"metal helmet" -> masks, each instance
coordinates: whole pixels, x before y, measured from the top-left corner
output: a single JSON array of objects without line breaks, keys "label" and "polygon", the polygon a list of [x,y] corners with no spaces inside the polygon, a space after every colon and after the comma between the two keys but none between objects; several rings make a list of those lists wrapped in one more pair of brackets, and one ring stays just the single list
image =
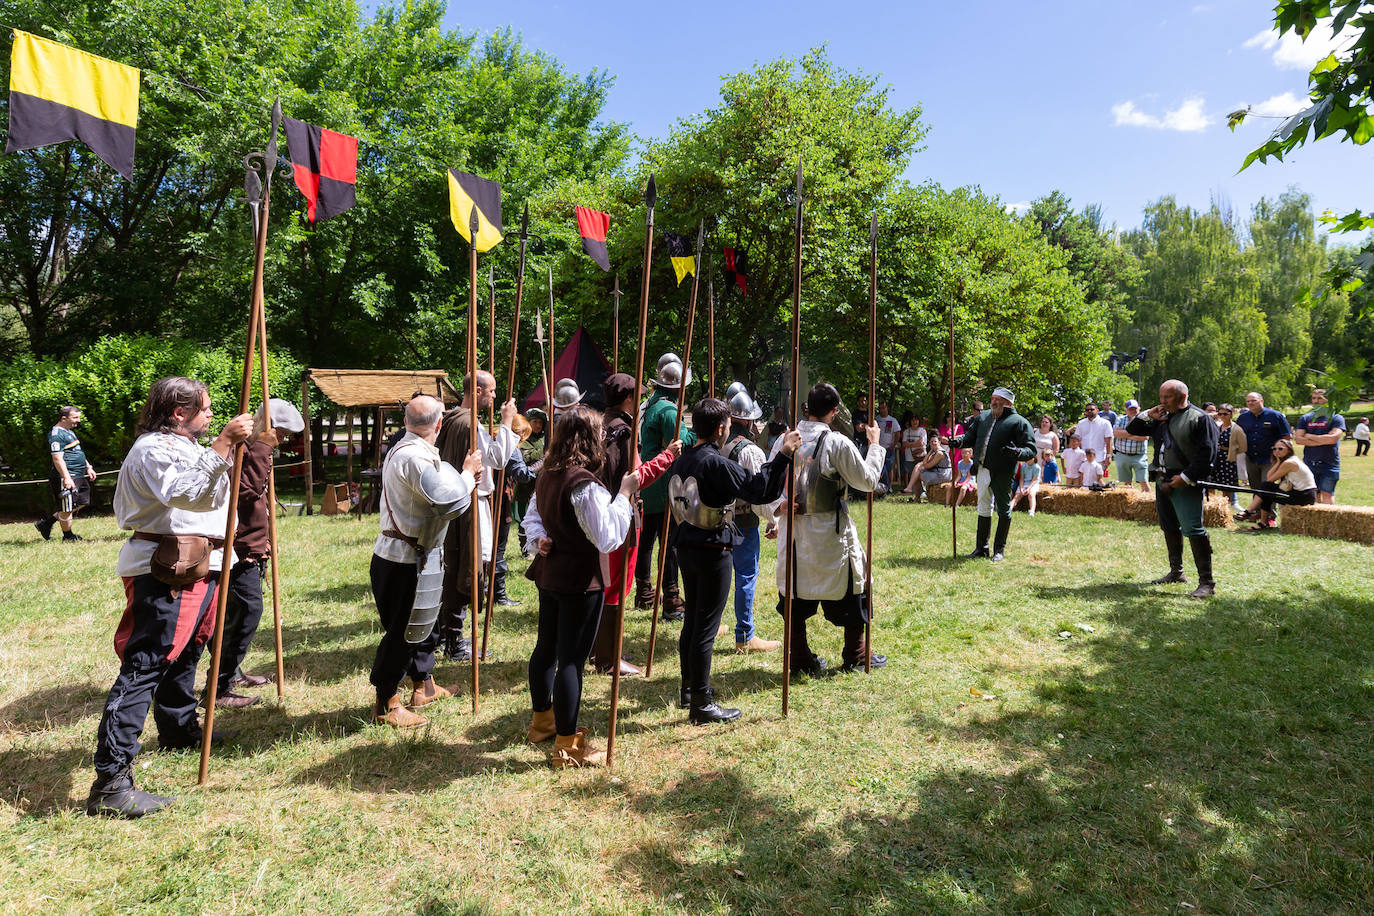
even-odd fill
[{"label": "metal helmet", "polygon": [[552,403],[553,408],[557,410],[566,410],[576,405],[582,400],[584,393],[580,391],[574,379],[564,378],[556,383],[553,394]]},{"label": "metal helmet", "polygon": [[726,398],[731,419],[750,421],[759,419],[762,415],[762,409],[752,397],[741,386],[740,390]]},{"label": "metal helmet", "polygon": [[[684,385],[682,360],[675,353],[666,353],[658,360],[658,368],[655,383],[658,388],[677,389]],[[692,376],[689,366],[686,371],[685,384],[691,384]]]},{"label": "metal helmet", "polygon": [[743,382],[739,381],[735,381],[727,388],[724,399],[728,402],[737,394],[741,392],[747,392],[747,388]]}]

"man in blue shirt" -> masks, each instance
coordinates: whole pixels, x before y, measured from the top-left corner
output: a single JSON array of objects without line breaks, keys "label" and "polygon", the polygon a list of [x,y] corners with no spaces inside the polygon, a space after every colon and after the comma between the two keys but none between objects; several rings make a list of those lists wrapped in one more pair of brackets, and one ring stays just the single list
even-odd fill
[{"label": "man in blue shirt", "polygon": [[48,435],[47,442],[52,465],[49,476],[50,490],[57,511],[34,524],[44,539],[50,539],[54,523],[60,523],[64,541],[78,541],[82,539],[72,531],[72,520],[75,512],[91,504],[91,482],[95,480],[96,473],[86,457],[74,430],[84,419],[81,409],[74,406],[62,406],[59,411],[59,419]]},{"label": "man in blue shirt", "polygon": [[[1286,418],[1278,411],[1265,407],[1263,397],[1257,392],[1251,392],[1246,395],[1247,410],[1236,417],[1235,422],[1245,433],[1247,442],[1246,461],[1250,485],[1255,486],[1265,481],[1271,459],[1273,445],[1281,439],[1291,438],[1292,434]],[[1248,519],[1257,516],[1259,501],[1257,496],[1248,509],[1238,517]]]},{"label": "man in blue shirt", "polygon": [[1345,434],[1346,424],[1342,416],[1324,408],[1328,401],[1324,389],[1314,389],[1311,396],[1314,409],[1303,415],[1298,421],[1294,441],[1304,447],[1303,461],[1313,473],[1318,491],[1319,504],[1334,504],[1334,491],[1340,476],[1340,443]]}]

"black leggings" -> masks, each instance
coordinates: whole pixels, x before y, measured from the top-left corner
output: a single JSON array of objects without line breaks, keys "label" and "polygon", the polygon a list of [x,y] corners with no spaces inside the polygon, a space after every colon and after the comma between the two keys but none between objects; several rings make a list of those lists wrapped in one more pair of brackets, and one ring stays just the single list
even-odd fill
[{"label": "black leggings", "polygon": [[[1290,499],[1282,505],[1286,506],[1306,506],[1315,504],[1317,491],[1315,488],[1308,490],[1295,490],[1287,491]],[[1270,495],[1259,495],[1260,506],[1263,510],[1273,514],[1276,500]],[[1266,481],[1258,484],[1257,489],[1271,493],[1281,492],[1278,483]]]},{"label": "black leggings", "polygon": [[1368,454],[1370,450],[1370,440],[1367,439],[1363,440],[1356,440],[1356,445],[1355,456],[1360,456]]},{"label": "black leggings", "polygon": [[683,547],[677,553],[682,577],[685,616],[679,640],[682,684],[695,691],[709,687],[713,648],[722,614],[731,589],[733,568],[731,553],[722,549]]},{"label": "black leggings", "polygon": [[553,707],[558,735],[566,737],[577,733],[584,670],[599,624],[604,594],[603,590],[577,593],[557,593],[540,588],[537,640],[529,662],[529,682],[533,709],[541,713]]}]

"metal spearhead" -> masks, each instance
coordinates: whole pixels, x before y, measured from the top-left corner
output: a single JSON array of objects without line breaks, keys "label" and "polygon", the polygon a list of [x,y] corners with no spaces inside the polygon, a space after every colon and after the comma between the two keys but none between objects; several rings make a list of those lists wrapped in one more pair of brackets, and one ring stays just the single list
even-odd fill
[{"label": "metal spearhead", "polygon": [[872,247],[876,250],[878,231],[878,217],[875,209],[872,215],[870,230],[870,242]]},{"label": "metal spearhead", "polygon": [[542,347],[546,341],[543,328],[542,319],[542,312],[536,308],[534,311],[536,316],[536,342]]},{"label": "metal spearhead", "polygon": [[277,138],[278,128],[282,115],[280,98],[276,97],[271,110],[271,119],[269,139],[265,152],[265,179],[270,187],[271,175],[277,165]]},{"label": "metal spearhead", "polygon": [[549,306],[551,314],[554,306],[554,297],[552,281],[552,271],[550,266],[547,273],[547,281],[549,302]]},{"label": "metal spearhead", "polygon": [[471,247],[475,248],[477,244],[477,239],[480,223],[478,210],[474,203],[471,209],[469,224],[470,234],[469,238]]},{"label": "metal spearhead", "polygon": [[489,276],[488,281],[490,296],[494,301],[495,295],[494,272],[494,266],[489,264]]},{"label": "metal spearhead", "polygon": [[622,294],[622,292],[619,288],[619,278],[618,271],[615,275],[614,286],[612,292],[613,296],[615,296],[618,302],[619,298]]},{"label": "metal spearhead", "polygon": [[700,221],[695,256],[695,275],[699,279],[702,253],[704,246],[704,219]]},{"label": "metal spearhead", "polygon": [[796,195],[796,204],[797,222],[800,226],[801,217],[803,206],[803,191],[804,187],[803,166],[803,160],[799,157],[797,170],[795,191]]},{"label": "metal spearhead", "polygon": [[645,199],[647,214],[647,223],[652,225],[652,219],[655,206],[657,193],[655,175],[651,173],[645,192]]},{"label": "metal spearhead", "polygon": [[523,240],[527,240],[529,237],[528,231],[529,215],[528,203],[526,202],[524,206],[521,223],[520,233],[519,237]]}]

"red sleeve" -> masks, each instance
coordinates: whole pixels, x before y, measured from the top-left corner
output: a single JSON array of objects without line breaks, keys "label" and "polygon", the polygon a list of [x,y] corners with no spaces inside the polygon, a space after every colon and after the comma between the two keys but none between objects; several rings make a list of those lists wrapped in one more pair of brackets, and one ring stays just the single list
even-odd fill
[{"label": "red sleeve", "polygon": [[643,489],[654,483],[671,465],[676,457],[669,450],[662,451],[652,460],[639,466],[635,472],[639,481],[639,489]]}]

